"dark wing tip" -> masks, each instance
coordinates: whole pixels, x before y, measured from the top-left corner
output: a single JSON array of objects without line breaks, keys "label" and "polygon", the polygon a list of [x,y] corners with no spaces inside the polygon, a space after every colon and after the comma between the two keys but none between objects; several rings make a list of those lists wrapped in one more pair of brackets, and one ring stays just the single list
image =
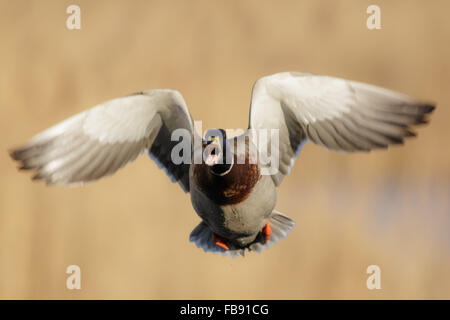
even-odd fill
[{"label": "dark wing tip", "polygon": [[41,180],[44,179],[44,176],[39,172],[35,174],[32,178],[33,181]]},{"label": "dark wing tip", "polygon": [[11,158],[16,161],[20,163],[18,169],[21,170],[28,170],[33,168],[27,164],[27,151],[30,149],[26,147],[19,147],[19,148],[8,150],[8,152]]},{"label": "dark wing tip", "polygon": [[18,167],[16,168],[20,171],[34,170],[37,169],[37,171],[31,180],[40,180],[45,178],[39,170],[42,167],[33,163],[33,159],[36,155],[36,151],[40,151],[39,147],[35,146],[29,146],[25,146],[8,150],[10,157],[14,160],[18,162]]},{"label": "dark wing tip", "polygon": [[39,167],[34,160],[35,159],[46,152],[53,142],[50,141],[47,141],[39,143],[30,143],[20,147],[13,149],[8,150],[9,155],[13,160],[18,161],[20,165],[19,170],[27,170],[34,169]]},{"label": "dark wing tip", "polygon": [[401,136],[389,136],[390,142],[390,144],[395,145],[403,145],[404,143],[404,138]]},{"label": "dark wing tip", "polygon": [[414,131],[408,128],[406,129],[405,129],[404,133],[404,137],[416,137],[417,135],[418,134]]},{"label": "dark wing tip", "polygon": [[18,162],[19,164],[18,170],[28,170],[33,168],[27,164],[27,152],[28,148],[26,147],[19,147],[21,148],[12,149],[8,150],[9,155],[13,160]]},{"label": "dark wing tip", "polygon": [[424,103],[426,104],[422,104],[420,107],[423,114],[428,114],[432,113],[435,109],[436,108],[436,104],[434,103]]},{"label": "dark wing tip", "polygon": [[16,161],[20,161],[22,159],[21,155],[23,154],[25,148],[15,148],[17,149],[12,149],[8,150],[9,155],[12,159]]},{"label": "dark wing tip", "polygon": [[412,105],[412,107],[415,108],[415,114],[414,121],[411,125],[416,125],[427,124],[429,121],[429,117],[434,110],[435,110],[436,106],[434,103],[418,103],[420,104]]}]

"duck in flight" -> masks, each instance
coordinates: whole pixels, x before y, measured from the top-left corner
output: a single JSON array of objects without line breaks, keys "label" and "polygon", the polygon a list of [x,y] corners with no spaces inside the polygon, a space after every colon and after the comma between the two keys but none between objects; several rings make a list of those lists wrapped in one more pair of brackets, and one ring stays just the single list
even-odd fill
[{"label": "duck in flight", "polygon": [[[191,232],[190,240],[203,250],[226,255],[244,255],[247,250],[260,252],[287,236],[295,224],[293,220],[275,209],[277,188],[289,173],[304,143],[309,140],[328,149],[345,152],[367,152],[373,149],[383,149],[393,144],[402,144],[405,138],[416,136],[411,126],[427,123],[427,115],[432,112],[435,106],[396,92],[371,85],[332,77],[293,72],[284,72],[260,78],[253,86],[250,108],[249,130],[237,137],[227,138],[224,130],[208,130],[203,140],[191,149],[191,161],[197,150],[205,155],[198,161],[173,162],[172,149],[179,143],[171,138],[175,130],[183,129],[195,140],[194,124],[182,95],[178,91],[165,89],[149,90],[105,102],[72,117],[36,135],[24,146],[11,151],[11,157],[20,163],[20,169],[35,171],[34,180],[45,180],[48,185],[77,185],[87,183],[112,174],[142,153],[148,153],[174,182],[178,182],[182,189],[190,194],[193,207],[201,219],[200,224]],[[259,160],[260,149],[254,147],[254,139],[250,139],[255,130],[277,130],[277,170],[266,170],[267,165]]]}]

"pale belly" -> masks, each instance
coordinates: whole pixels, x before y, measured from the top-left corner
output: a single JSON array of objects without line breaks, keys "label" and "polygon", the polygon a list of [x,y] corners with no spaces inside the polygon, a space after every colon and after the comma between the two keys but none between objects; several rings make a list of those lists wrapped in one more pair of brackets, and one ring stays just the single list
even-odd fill
[{"label": "pale belly", "polygon": [[276,202],[276,192],[274,184],[270,176],[262,176],[246,199],[236,204],[224,205],[217,205],[194,186],[191,187],[191,201],[194,208],[200,217],[206,222],[213,232],[228,239],[234,239],[247,236],[254,235],[261,231],[275,206]]}]

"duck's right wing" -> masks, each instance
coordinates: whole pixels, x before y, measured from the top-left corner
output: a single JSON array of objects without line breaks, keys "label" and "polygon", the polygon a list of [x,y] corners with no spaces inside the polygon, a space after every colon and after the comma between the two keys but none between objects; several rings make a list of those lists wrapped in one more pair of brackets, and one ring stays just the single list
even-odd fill
[{"label": "duck's right wing", "polygon": [[21,169],[35,169],[37,172],[33,179],[43,179],[49,184],[71,185],[89,182],[112,174],[146,150],[161,168],[162,166],[173,181],[178,181],[185,191],[189,192],[189,163],[175,164],[171,158],[172,147],[179,141],[171,141],[171,133],[177,129],[184,129],[192,135],[193,129],[192,119],[182,96],[178,91],[161,89],[150,90],[105,102],[70,118],[52,127],[33,137],[26,145],[11,152],[11,157],[21,163]]},{"label": "duck's right wing", "polygon": [[404,138],[416,135],[410,130],[411,126],[426,122],[426,115],[434,109],[434,105],[422,102],[402,94],[371,85],[332,77],[300,73],[284,72],[261,78],[254,84],[252,96],[249,123],[249,129],[279,129],[279,172],[273,175],[274,180],[277,185],[281,183],[283,177],[288,174],[302,146],[308,139],[317,144],[329,149],[348,152],[361,151],[369,151],[373,149],[386,148],[392,144],[402,144]]}]

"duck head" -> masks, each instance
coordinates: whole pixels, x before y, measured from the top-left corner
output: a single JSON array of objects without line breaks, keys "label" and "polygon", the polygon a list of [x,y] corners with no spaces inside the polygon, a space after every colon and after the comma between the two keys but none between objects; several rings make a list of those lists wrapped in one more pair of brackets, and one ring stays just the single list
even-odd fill
[{"label": "duck head", "polygon": [[229,149],[229,145],[227,142],[226,134],[225,130],[221,129],[211,129],[206,132],[204,144],[205,144],[204,153],[203,157],[205,164],[209,167],[212,174],[221,176],[225,175],[231,171],[233,164],[233,158],[232,154]]}]

